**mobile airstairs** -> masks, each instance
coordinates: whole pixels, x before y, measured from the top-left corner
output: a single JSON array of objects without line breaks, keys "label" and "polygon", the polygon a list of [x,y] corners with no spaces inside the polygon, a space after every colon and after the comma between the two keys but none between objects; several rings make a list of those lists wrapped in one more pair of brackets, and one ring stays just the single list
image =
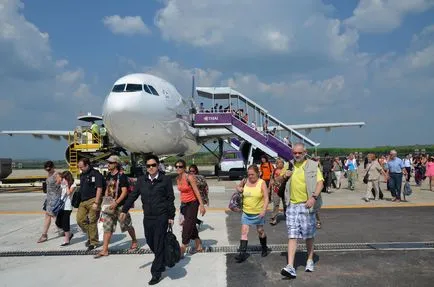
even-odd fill
[{"label": "mobile airstairs", "polygon": [[[229,138],[231,146],[240,150],[246,158],[248,164],[253,164],[253,153],[258,149],[265,153],[269,156],[274,158],[279,157],[287,161],[291,160],[293,157],[291,144],[300,142],[305,144],[306,148],[319,146],[319,144],[311,140],[302,134],[293,129],[272,115],[264,108],[239,92],[228,87],[196,87],[197,95],[212,101],[212,108],[207,109],[199,107],[194,119],[194,124],[196,128],[225,128],[233,133],[234,137]],[[222,103],[227,103],[224,108]]]}]

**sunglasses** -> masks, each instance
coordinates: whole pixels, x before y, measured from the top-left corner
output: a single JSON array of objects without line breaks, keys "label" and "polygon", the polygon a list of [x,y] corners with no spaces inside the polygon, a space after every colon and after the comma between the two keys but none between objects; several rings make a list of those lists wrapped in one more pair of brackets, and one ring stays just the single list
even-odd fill
[{"label": "sunglasses", "polygon": [[196,173],[196,171],[194,170],[189,170],[190,173]]},{"label": "sunglasses", "polygon": [[157,167],[157,164],[155,163],[151,164],[146,164],[146,168]]},{"label": "sunglasses", "polygon": [[182,165],[175,165],[175,168],[180,169],[184,168],[184,166]]}]

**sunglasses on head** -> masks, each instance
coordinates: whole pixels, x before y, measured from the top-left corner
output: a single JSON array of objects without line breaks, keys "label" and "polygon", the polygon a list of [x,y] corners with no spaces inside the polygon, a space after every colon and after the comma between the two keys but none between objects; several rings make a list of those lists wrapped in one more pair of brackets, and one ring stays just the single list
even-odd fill
[{"label": "sunglasses on head", "polygon": [[157,164],[155,163],[151,164],[146,164],[146,168],[157,167]]}]

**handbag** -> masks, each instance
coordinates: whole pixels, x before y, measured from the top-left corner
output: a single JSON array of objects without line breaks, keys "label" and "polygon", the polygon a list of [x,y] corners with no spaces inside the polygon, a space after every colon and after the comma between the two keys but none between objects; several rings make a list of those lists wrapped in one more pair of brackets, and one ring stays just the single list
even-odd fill
[{"label": "handbag", "polygon": [[52,212],[56,217],[60,212],[60,211],[64,209],[66,197],[68,196],[68,194],[64,194],[66,195],[62,198],[60,196],[55,203],[53,209],[52,208]]},{"label": "handbag", "polygon": [[241,212],[243,208],[243,196],[241,192],[236,191],[231,197],[228,207],[231,211],[237,212]]},{"label": "handbag", "polygon": [[373,164],[372,162],[366,173],[363,179],[363,183],[367,184],[369,180],[369,171]]},{"label": "handbag", "polygon": [[[243,194],[240,192],[236,191],[232,194],[228,207],[231,211],[237,212],[241,212],[243,208]],[[247,180],[248,179],[243,179],[243,186],[246,184]]]},{"label": "handbag", "polygon": [[176,237],[173,233],[172,228],[173,227],[169,224],[164,243],[165,246],[164,251],[164,259],[165,265],[169,267],[173,267],[174,265],[180,261],[181,255],[181,251],[179,242],[178,242]]},{"label": "handbag", "polygon": [[73,193],[72,199],[71,200],[71,204],[74,208],[78,208],[81,202],[81,195],[80,188],[78,187],[76,187]]}]

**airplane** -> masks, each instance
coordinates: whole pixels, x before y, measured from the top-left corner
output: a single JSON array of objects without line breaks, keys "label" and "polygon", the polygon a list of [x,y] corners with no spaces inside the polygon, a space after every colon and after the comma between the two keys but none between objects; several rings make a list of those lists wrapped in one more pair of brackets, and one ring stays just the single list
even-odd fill
[{"label": "airplane", "polygon": [[[159,156],[184,155],[190,155],[196,153],[207,140],[212,139],[233,136],[232,132],[225,128],[196,128],[192,122],[192,109],[195,105],[194,100],[190,99],[190,103],[185,99],[181,95],[173,85],[164,79],[150,74],[136,73],[121,77],[114,83],[110,93],[106,96],[102,109],[103,117],[84,116],[78,119],[86,121],[102,120],[109,135],[115,144],[112,153],[116,153],[123,149],[128,151],[132,154],[147,154],[152,153]],[[39,138],[45,135],[52,139],[68,138],[74,132],[69,130],[61,131],[39,130],[16,131],[12,130],[3,130],[0,134],[5,135],[32,135]],[[310,130],[323,128],[327,130],[338,127],[365,126],[364,121],[354,123],[320,124],[286,125],[294,130]],[[320,144],[312,142],[315,146]],[[193,92],[194,90],[194,78],[193,80]]]}]

